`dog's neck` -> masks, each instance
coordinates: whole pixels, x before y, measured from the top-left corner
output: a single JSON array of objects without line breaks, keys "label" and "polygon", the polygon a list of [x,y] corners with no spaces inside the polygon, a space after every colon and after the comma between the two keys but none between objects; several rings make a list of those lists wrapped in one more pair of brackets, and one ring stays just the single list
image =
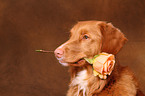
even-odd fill
[{"label": "dog's neck", "polygon": [[110,76],[109,75],[107,79],[103,80],[98,77],[93,75],[93,72],[92,65],[86,64],[85,66],[81,67],[70,67],[70,69],[71,81],[70,86],[78,86],[77,91],[79,92],[76,94],[82,94],[84,95],[82,96],[86,96],[83,94],[90,94],[88,96],[92,95],[95,93],[91,93],[91,91],[97,93],[101,92],[102,91],[104,87],[108,85],[108,81],[113,80],[111,79],[115,76],[112,75],[116,75],[118,73],[116,69],[118,68],[114,68],[114,69],[111,75]]}]

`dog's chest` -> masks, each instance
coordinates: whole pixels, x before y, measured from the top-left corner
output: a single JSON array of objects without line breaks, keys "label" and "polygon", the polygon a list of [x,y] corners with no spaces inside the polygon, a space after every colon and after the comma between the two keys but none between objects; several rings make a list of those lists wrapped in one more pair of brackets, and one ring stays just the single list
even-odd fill
[{"label": "dog's chest", "polygon": [[81,90],[83,92],[83,96],[85,96],[86,92],[88,89],[87,84],[88,86],[88,81],[87,76],[88,78],[87,74],[87,70],[82,70],[84,71],[80,71],[77,75],[72,81],[71,86],[76,86],[77,84],[78,88],[78,92],[77,94],[78,96]]}]

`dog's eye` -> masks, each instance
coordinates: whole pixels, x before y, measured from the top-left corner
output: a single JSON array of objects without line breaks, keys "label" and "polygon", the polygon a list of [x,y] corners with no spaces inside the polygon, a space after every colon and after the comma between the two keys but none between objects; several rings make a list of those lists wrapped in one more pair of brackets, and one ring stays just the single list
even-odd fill
[{"label": "dog's eye", "polygon": [[86,34],[85,36],[84,34],[83,39],[88,39],[89,38]]}]

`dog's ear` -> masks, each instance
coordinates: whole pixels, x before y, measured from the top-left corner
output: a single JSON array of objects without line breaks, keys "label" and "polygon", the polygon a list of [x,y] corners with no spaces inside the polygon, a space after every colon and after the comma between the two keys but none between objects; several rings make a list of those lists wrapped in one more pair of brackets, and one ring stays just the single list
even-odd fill
[{"label": "dog's ear", "polygon": [[102,44],[101,51],[104,52],[110,53],[115,55],[116,54],[117,54],[126,42],[127,40],[127,38],[125,38],[124,34],[118,29],[114,27],[114,26],[110,23],[103,22],[99,24],[101,33],[102,33]]}]

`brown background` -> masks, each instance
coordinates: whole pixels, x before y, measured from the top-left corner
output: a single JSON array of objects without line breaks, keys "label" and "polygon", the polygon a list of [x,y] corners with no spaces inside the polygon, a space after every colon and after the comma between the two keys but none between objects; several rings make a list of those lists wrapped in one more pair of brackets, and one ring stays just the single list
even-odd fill
[{"label": "brown background", "polygon": [[120,63],[123,65],[127,65],[133,70],[141,85],[141,89],[145,92],[145,76],[144,78],[145,70],[145,0],[0,0],[0,96],[65,96],[66,92],[68,88],[69,76],[68,69],[61,66],[55,58],[53,53],[46,54],[40,53],[35,52],[35,49],[40,49],[53,50],[68,39],[69,34],[69,30],[77,21],[84,20],[100,20],[107,21],[111,22],[123,32],[129,40],[128,42],[121,51],[118,55],[120,58]]}]

